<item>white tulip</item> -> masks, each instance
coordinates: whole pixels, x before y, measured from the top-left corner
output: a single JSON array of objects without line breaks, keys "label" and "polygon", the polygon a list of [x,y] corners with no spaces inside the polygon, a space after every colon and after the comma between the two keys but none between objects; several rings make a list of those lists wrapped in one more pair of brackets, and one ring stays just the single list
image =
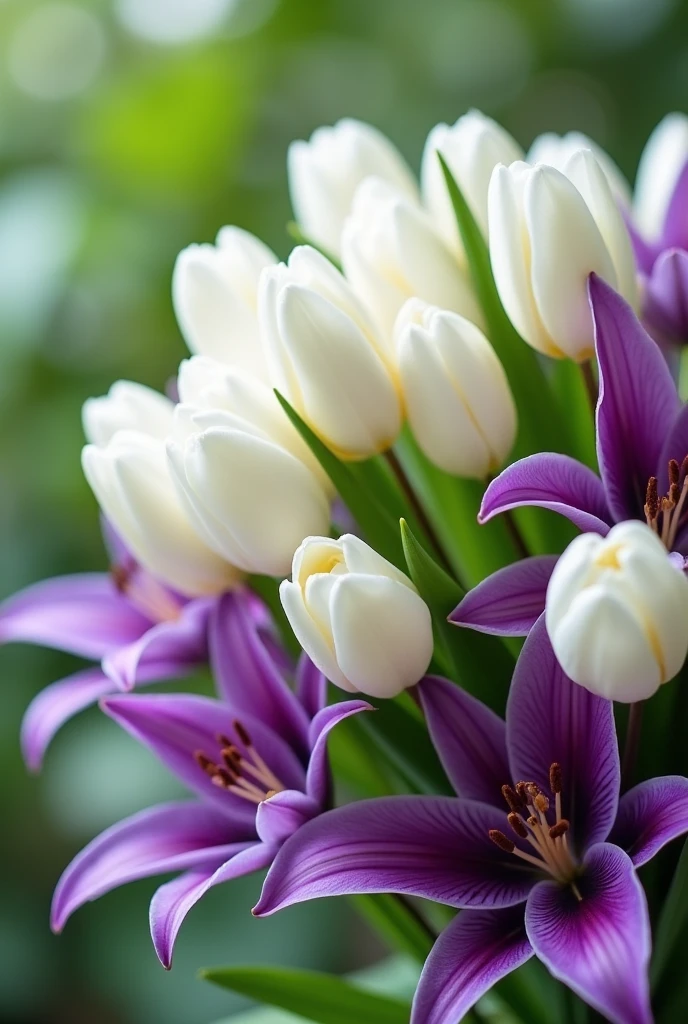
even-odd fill
[{"label": "white tulip", "polygon": [[418,297],[439,307],[453,310],[480,324],[482,316],[470,283],[456,256],[438,235],[428,214],[404,195],[379,179],[369,178],[361,184],[355,195],[351,214],[345,224],[342,239],[342,260],[345,274],[370,311],[383,337],[390,343],[396,317],[407,298]]},{"label": "white tulip", "polygon": [[171,428],[174,404],[170,399],[149,387],[135,382],[121,380],[114,383],[106,396],[86,399],[82,411],[83,428],[88,441],[100,447],[105,447],[118,430],[132,430],[161,440],[165,438]]},{"label": "white tulip", "polygon": [[563,172],[543,164],[532,167],[523,162],[494,168],[488,196],[490,254],[496,284],[504,307],[516,329],[529,344],[546,355],[583,361],[594,355],[593,321],[587,294],[587,280],[594,271],[633,304],[637,304],[635,264],[629,235],[604,173],[590,150],[578,150],[568,159]]},{"label": "white tulip", "polygon": [[583,534],[573,541],[558,561],[548,587],[546,602],[546,625],[556,655],[564,670],[575,682],[606,698],[623,702],[634,702],[651,696],[659,686],[674,677],[682,667],[688,650],[688,581],[683,572],[672,563],[664,546],[654,531],[638,520],[617,524],[604,539],[596,534]]},{"label": "white tulip", "polygon": [[290,194],[295,217],[306,237],[332,255],[339,256],[343,223],[350,210],[354,194],[361,181],[370,176],[378,176],[416,200],[417,188],[410,170],[397,150],[383,134],[373,127],[357,120],[346,118],[331,127],[319,127],[308,141],[293,141],[288,150],[288,173]]},{"label": "white tulip", "polygon": [[259,313],[266,353],[273,383],[307,423],[336,454],[345,459],[361,459],[385,450],[395,439],[401,427],[402,412],[391,354],[386,351],[368,315],[344,277],[319,253],[307,245],[293,250],[287,264],[265,270],[261,282],[259,301]]},{"label": "white tulip", "polygon": [[606,176],[615,199],[625,210],[631,207],[631,191],[629,183],[617,165],[605,150],[582,132],[571,131],[562,136],[550,131],[540,135],[534,140],[525,160],[532,165],[540,163],[548,164],[565,173],[567,163],[576,152],[582,149],[590,149]]},{"label": "white tulip", "polygon": [[167,468],[164,442],[136,431],[121,430],[114,434],[106,446],[87,445],[83,450],[82,463],[86,477],[105,515],[121,536],[138,561],[156,577],[188,596],[218,593],[235,583],[239,577],[237,569],[206,546],[192,527],[178,499]]},{"label": "white tulip", "polygon": [[447,472],[464,477],[483,479],[501,467],[514,443],[517,424],[515,405],[505,372],[490,343],[478,327],[465,318],[412,299],[402,308],[394,330],[402,389],[410,425],[420,446],[430,461]]},{"label": "white tulip", "polygon": [[349,692],[359,691],[377,697],[392,697],[421,680],[429,665],[434,650],[430,611],[408,578],[356,536],[346,534],[336,540],[320,537],[308,537],[294,554],[291,582],[286,580],[279,586],[282,605],[299,642],[318,668],[336,685]]},{"label": "white tulip", "polygon": [[488,186],[493,169],[499,163],[509,164],[523,158],[523,152],[511,135],[495,121],[476,110],[471,110],[458,119],[452,127],[442,123],[432,129],[426,141],[421,168],[421,193],[424,204],[430,213],[435,227],[445,242],[465,260],[455,215],[438,156],[441,153],[482,231],[486,235],[488,226],[487,203]]},{"label": "white tulip", "polygon": [[179,254],[175,265],[172,288],[173,302],[180,329],[191,352],[207,355],[250,373],[261,379],[268,380],[260,341],[257,316],[257,293],[260,274],[264,267],[276,264],[277,258],[271,250],[251,234],[236,227],[223,227],[219,233],[215,244],[190,245]]},{"label": "white tulip", "polygon": [[281,576],[288,571],[295,550],[307,534],[328,530],[330,518],[328,499],[320,482],[307,465],[273,440],[265,431],[236,414],[217,409],[200,409],[182,404],[176,407],[173,436],[167,442],[169,468],[180,498],[191,522],[210,547],[244,571]]},{"label": "white tulip", "polygon": [[680,113],[670,113],[656,126],[649,138],[641,156],[636,177],[634,197],[634,219],[643,235],[650,241],[658,240],[661,235],[669,204],[680,175],[688,161],[688,117]]}]

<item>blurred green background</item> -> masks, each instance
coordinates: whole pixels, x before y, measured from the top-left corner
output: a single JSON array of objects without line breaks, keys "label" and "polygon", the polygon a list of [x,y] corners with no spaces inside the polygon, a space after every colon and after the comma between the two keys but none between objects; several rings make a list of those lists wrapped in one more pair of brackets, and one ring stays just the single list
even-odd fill
[{"label": "blurred green background", "polygon": [[[104,565],[95,504],[80,473],[80,405],[122,375],[162,387],[185,352],[170,309],[169,284],[175,253],[190,241],[211,240],[222,223],[235,223],[254,231],[284,256],[289,248],[284,226],[289,217],[285,163],[288,142],[346,114],[369,120],[390,134],[415,167],[428,129],[476,105],[501,120],[525,146],[541,130],[577,128],[595,137],[631,175],[644,139],[665,111],[688,107],[688,4],[677,0],[79,0],[0,0],[0,597],[45,576]],[[258,888],[258,879],[216,890],[194,911],[181,934],[174,971],[167,975],[157,964],[147,932],[147,902],[153,882],[134,884],[80,911],[58,939],[47,926],[51,890],[67,860],[97,831],[135,809],[177,793],[163,769],[94,710],[60,733],[40,778],[29,778],[21,763],[17,738],[22,713],[34,692],[75,668],[73,659],[22,646],[0,651],[0,1021],[30,1024],[206,1024],[238,1010],[238,1001],[195,980],[196,967],[232,961],[277,961],[346,970],[375,958],[380,952],[343,905],[302,907],[267,922],[253,922],[248,912]]]}]

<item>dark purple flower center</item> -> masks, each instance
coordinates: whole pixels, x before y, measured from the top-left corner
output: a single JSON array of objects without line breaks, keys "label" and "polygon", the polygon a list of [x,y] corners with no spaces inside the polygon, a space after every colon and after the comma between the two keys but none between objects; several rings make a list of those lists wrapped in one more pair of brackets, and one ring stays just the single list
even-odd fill
[{"label": "dark purple flower center", "polygon": [[117,590],[122,594],[143,614],[152,621],[157,623],[176,620],[181,614],[182,606],[169,590],[144,571],[132,560],[129,564],[112,565],[110,571],[113,582]]},{"label": "dark purple flower center", "polygon": [[507,817],[509,828],[518,838],[528,842],[536,852],[532,854],[521,849],[504,833],[498,830],[490,830],[489,837],[499,848],[535,866],[562,884],[570,887],[579,901],[583,899],[574,879],[581,873],[569,845],[568,834],[571,825],[562,815],[561,797],[562,787],[562,771],[559,763],[553,763],[549,770],[550,798],[533,782],[520,781],[513,787],[505,784],[502,788],[502,793],[509,810]]},{"label": "dark purple flower center", "polygon": [[220,748],[218,760],[214,760],[203,751],[195,751],[194,757],[199,766],[210,778],[213,784],[246,800],[258,804],[286,788],[272,771],[256,749],[247,730],[240,721],[234,720],[233,726],[236,737],[235,742],[225,734],[218,734],[216,739]]},{"label": "dark purple flower center", "polygon": [[644,510],[647,523],[658,535],[669,551],[673,550],[680,526],[685,522],[688,515],[688,455],[680,466],[676,460],[670,460],[668,466],[669,488],[666,494],[661,496],[658,493],[658,482],[656,477],[650,477],[647,487]]}]

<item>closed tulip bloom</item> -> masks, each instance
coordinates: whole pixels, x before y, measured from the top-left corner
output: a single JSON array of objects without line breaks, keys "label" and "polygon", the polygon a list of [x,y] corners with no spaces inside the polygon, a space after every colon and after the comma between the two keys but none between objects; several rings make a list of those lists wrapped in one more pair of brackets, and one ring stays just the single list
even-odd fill
[{"label": "closed tulip bloom", "polygon": [[396,317],[407,298],[418,297],[439,307],[453,310],[480,324],[482,315],[470,283],[456,256],[438,234],[428,213],[402,193],[378,178],[369,178],[357,189],[350,217],[346,221],[342,238],[342,261],[346,276],[371,313],[382,336],[390,343]]},{"label": "closed tulip bloom", "polygon": [[181,332],[191,352],[207,355],[267,380],[267,374],[260,343],[257,315],[257,296],[259,276],[263,268],[276,263],[278,259],[269,248],[248,232],[232,226],[221,228],[215,244],[190,245],[179,253],[174,269],[172,289],[174,307]]},{"label": "closed tulip bloom", "polygon": [[336,685],[349,692],[358,691],[381,698],[393,697],[419,681],[428,668],[433,650],[433,636],[429,609],[406,576],[356,536],[347,534],[334,541],[325,537],[307,537],[293,556],[292,580],[281,583],[280,596],[285,612],[299,642],[317,667]]},{"label": "closed tulip bloom", "polygon": [[546,625],[554,650],[563,669],[573,680],[600,696],[623,702],[633,702],[650,697],[661,685],[674,677],[682,667],[688,650],[688,581],[651,527],[637,521],[627,521],[612,528],[605,538],[595,534],[583,534],[575,539],[560,558],[552,574],[546,597]]},{"label": "closed tulip bloom", "polygon": [[445,471],[459,476],[483,479],[500,468],[513,446],[517,425],[515,405],[504,370],[490,343],[479,328],[465,318],[412,299],[402,309],[395,328],[396,348],[403,394],[409,421],[416,439],[430,461]]},{"label": "closed tulip bloom", "polygon": [[291,143],[288,153],[289,190],[295,217],[304,235],[311,241],[336,257],[340,254],[342,229],[358,185],[369,176],[379,177],[413,198],[417,199],[417,187],[410,170],[398,151],[382,133],[372,126],[351,118],[344,118],[332,126],[319,127],[307,142],[300,140]]},{"label": "closed tulip bloom", "polygon": [[634,190],[634,219],[642,236],[650,242],[656,241],[662,235],[669,206],[679,179],[688,161],[688,117],[680,113],[670,113],[658,124],[648,139],[639,163]]},{"label": "closed tulip bloom", "polygon": [[441,122],[432,129],[426,141],[421,168],[421,193],[424,205],[429,211],[436,229],[447,244],[465,260],[455,215],[437,153],[442,155],[464,196],[479,226],[486,236],[488,227],[487,200],[489,182],[494,167],[500,163],[508,165],[523,158],[523,152],[511,135],[495,121],[476,110],[471,110],[458,119],[452,127]]},{"label": "closed tulip bloom", "polygon": [[584,361],[592,357],[594,350],[593,322],[587,294],[587,280],[593,271],[635,305],[637,298],[635,266],[629,235],[602,168],[589,150],[577,150],[567,161],[563,172],[546,165],[531,166],[522,162],[496,168],[491,179],[488,201],[490,253],[495,280],[504,308],[517,330],[532,347],[549,356]]},{"label": "closed tulip bloom", "polygon": [[554,132],[543,133],[534,140],[526,156],[526,161],[532,165],[544,163],[564,172],[568,162],[575,153],[582,149],[590,149],[606,176],[615,199],[625,209],[629,209],[631,204],[631,191],[629,183],[617,165],[605,150],[582,132],[570,131],[563,135],[559,135]]},{"label": "closed tulip bloom", "polygon": [[320,253],[307,245],[294,249],[287,263],[264,271],[260,289],[259,310],[265,348],[273,383],[330,449],[343,459],[362,459],[383,451],[393,443],[401,427],[402,411],[391,353],[387,351],[368,315],[346,280]]},{"label": "closed tulip bloom", "polygon": [[121,380],[114,383],[106,396],[86,399],[82,411],[83,428],[88,441],[100,447],[105,447],[118,430],[132,430],[163,440],[171,428],[174,405],[167,397],[146,386],[135,382]]},{"label": "closed tulip bloom", "polygon": [[82,464],[87,479],[104,513],[139,562],[157,578],[188,596],[218,593],[237,581],[239,575],[235,567],[210,549],[195,532],[178,498],[167,468],[164,443],[160,440],[132,430],[121,430],[114,434],[106,446],[87,445],[82,452]]},{"label": "closed tulip bloom", "polygon": [[169,467],[181,500],[193,525],[211,548],[244,571],[272,575],[284,575],[289,569],[294,552],[305,536],[314,531],[327,531],[330,519],[328,499],[319,481],[307,465],[271,438],[268,433],[236,414],[217,409],[204,410],[182,404],[176,408],[174,432],[167,444]]}]

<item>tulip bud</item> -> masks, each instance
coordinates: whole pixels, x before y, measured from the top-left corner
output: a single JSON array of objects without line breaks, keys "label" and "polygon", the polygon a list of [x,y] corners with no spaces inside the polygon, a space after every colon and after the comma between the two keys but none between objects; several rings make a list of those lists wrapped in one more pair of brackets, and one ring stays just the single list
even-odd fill
[{"label": "tulip bud", "polygon": [[664,117],[649,137],[640,159],[636,178],[634,196],[634,220],[643,236],[650,242],[660,239],[671,199],[680,176],[688,160],[688,117],[680,113],[671,113]]},{"label": "tulip bud", "polygon": [[223,227],[219,233],[215,244],[190,245],[179,254],[174,269],[172,288],[173,302],[180,329],[191,352],[204,354],[236,367],[267,381],[267,374],[260,342],[257,315],[257,293],[259,276],[263,268],[278,262],[275,254],[254,236],[236,227]]},{"label": "tulip bud", "polygon": [[628,521],[614,526],[605,538],[592,534],[583,534],[572,542],[557,563],[548,586],[546,602],[546,625],[554,651],[565,672],[576,682],[602,697],[623,702],[634,702],[651,696],[659,686],[674,677],[683,665],[688,649],[688,582],[682,570],[675,566],[656,533],[640,521]]},{"label": "tulip bud", "polygon": [[344,270],[354,289],[369,309],[383,338],[391,341],[396,316],[407,298],[417,297],[440,307],[458,312],[474,322],[481,323],[482,315],[467,276],[450,250],[437,233],[428,214],[405,196],[379,179],[369,178],[361,184],[355,195],[351,214],[345,224],[342,239],[342,258]]},{"label": "tulip bud", "polygon": [[395,328],[396,347],[403,394],[410,425],[420,446],[430,461],[445,471],[459,476],[483,479],[500,468],[511,450],[516,434],[516,409],[503,367],[486,337],[472,322],[454,313],[441,310],[411,298],[401,310]]},{"label": "tulip bud", "polygon": [[320,254],[308,245],[293,250],[287,264],[264,270],[259,297],[259,312],[266,353],[274,384],[302,417],[331,449],[343,459],[362,459],[383,451],[393,443],[401,427],[402,413],[391,355],[386,351],[367,314],[344,277]]},{"label": "tulip bud", "polygon": [[244,571],[282,576],[288,570],[294,552],[305,536],[314,531],[327,531],[330,519],[328,499],[316,476],[303,462],[277,443],[263,430],[236,414],[217,409],[204,410],[181,404],[176,409],[173,435],[167,444],[169,467],[180,498],[193,525],[211,548]]},{"label": "tulip bud", "polygon": [[136,431],[119,430],[103,448],[91,443],[83,449],[82,462],[86,477],[103,511],[139,562],[155,576],[187,596],[218,593],[235,583],[239,576],[236,569],[207,547],[193,529],[178,499],[167,469],[164,442]]},{"label": "tulip bud", "polygon": [[433,636],[429,609],[406,576],[357,537],[347,534],[336,540],[320,537],[307,537],[294,555],[291,582],[286,580],[279,586],[282,605],[299,642],[317,667],[336,685],[349,692],[359,691],[377,697],[393,697],[419,681],[428,668],[433,650]]},{"label": "tulip bud", "polygon": [[429,211],[436,229],[448,246],[458,253],[465,264],[465,257],[454,212],[438,156],[438,151],[442,155],[464,196],[478,225],[486,236],[488,227],[487,206],[488,186],[493,169],[499,163],[509,164],[523,158],[523,152],[514,139],[497,122],[475,110],[471,110],[458,119],[454,125],[439,124],[432,129],[426,141],[421,168],[421,193],[424,204]]},{"label": "tulip bud", "polygon": [[631,189],[624,175],[609,155],[589,137],[580,132],[572,131],[560,136],[553,132],[548,132],[540,135],[534,140],[525,160],[531,165],[541,163],[549,165],[566,174],[566,164],[581,148],[590,150],[605,174],[614,197],[623,209],[629,209],[631,204]]},{"label": "tulip bud", "polygon": [[357,120],[347,118],[339,121],[336,125],[318,128],[308,141],[293,141],[288,150],[288,171],[290,195],[295,216],[305,237],[334,256],[340,256],[342,225],[350,211],[354,194],[361,181],[370,176],[377,176],[413,198],[417,198],[417,188],[410,170],[399,153],[389,140],[375,128]]},{"label": "tulip bud", "polygon": [[132,430],[160,440],[164,439],[171,429],[174,405],[167,397],[139,383],[121,380],[114,383],[106,396],[86,399],[82,411],[83,428],[88,441],[100,447],[105,447],[118,430]]},{"label": "tulip bud", "polygon": [[532,167],[522,162],[495,168],[488,195],[490,253],[495,280],[504,308],[517,330],[532,347],[549,356],[584,361],[594,355],[594,331],[586,284],[593,271],[635,305],[637,298],[634,259],[629,236],[602,169],[589,150],[579,150],[566,162],[565,173],[543,164]]}]

